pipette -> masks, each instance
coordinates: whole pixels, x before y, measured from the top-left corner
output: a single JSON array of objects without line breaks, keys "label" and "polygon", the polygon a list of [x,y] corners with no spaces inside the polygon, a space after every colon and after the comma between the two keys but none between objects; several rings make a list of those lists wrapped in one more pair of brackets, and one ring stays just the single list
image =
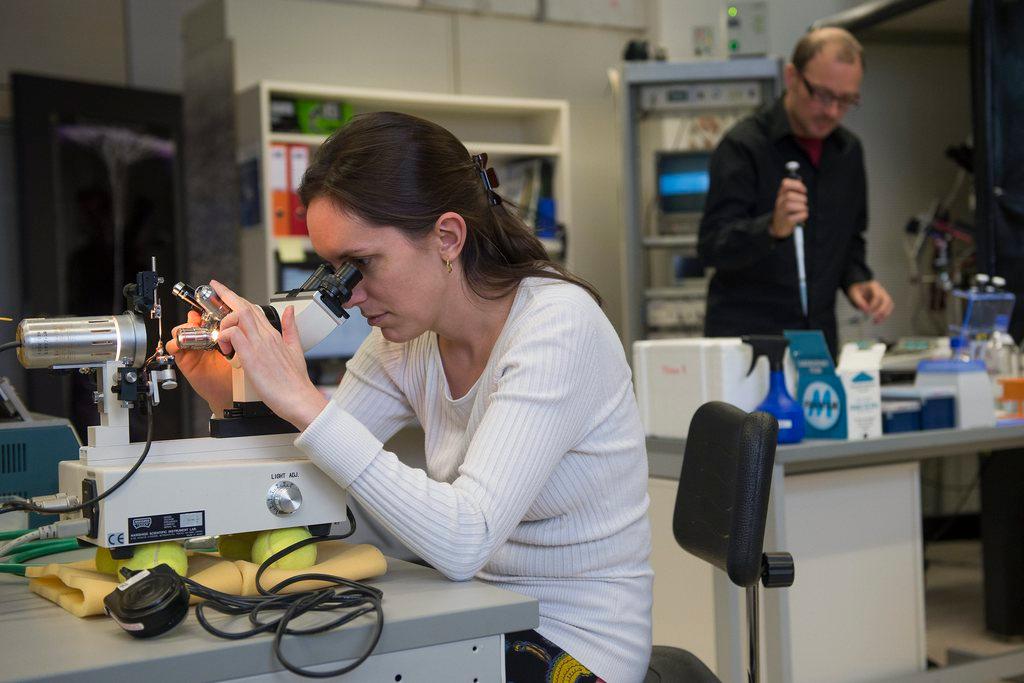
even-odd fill
[{"label": "pipette", "polygon": [[[804,250],[804,238],[803,223],[798,223],[795,227],[793,233],[798,272],[799,284],[799,292],[802,310],[804,317],[808,317],[808,299]],[[792,179],[798,180],[802,180],[799,174],[799,162],[795,161],[790,161],[786,163],[787,176]]]}]

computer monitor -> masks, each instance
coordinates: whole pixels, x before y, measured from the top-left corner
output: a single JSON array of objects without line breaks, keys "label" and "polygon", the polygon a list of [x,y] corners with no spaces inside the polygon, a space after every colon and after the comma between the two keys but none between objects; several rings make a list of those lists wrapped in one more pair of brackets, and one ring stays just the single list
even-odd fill
[{"label": "computer monitor", "polygon": [[[353,357],[364,339],[370,334],[371,328],[357,307],[346,309],[350,317],[341,324],[320,343],[305,353],[305,357],[310,360],[335,359],[347,359]],[[318,264],[301,263],[297,264],[280,264],[280,286],[283,291],[299,287],[314,271]]]},{"label": "computer monitor", "polygon": [[661,211],[666,214],[697,213],[703,212],[706,196],[709,186],[709,178],[708,165],[711,152],[658,152],[656,156],[658,199]]}]

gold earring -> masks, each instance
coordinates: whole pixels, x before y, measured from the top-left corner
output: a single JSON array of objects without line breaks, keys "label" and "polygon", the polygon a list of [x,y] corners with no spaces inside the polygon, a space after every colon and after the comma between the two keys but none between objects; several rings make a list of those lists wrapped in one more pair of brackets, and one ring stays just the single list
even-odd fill
[{"label": "gold earring", "polygon": [[445,263],[448,274],[451,274],[453,271],[452,265],[450,260],[446,258]]}]

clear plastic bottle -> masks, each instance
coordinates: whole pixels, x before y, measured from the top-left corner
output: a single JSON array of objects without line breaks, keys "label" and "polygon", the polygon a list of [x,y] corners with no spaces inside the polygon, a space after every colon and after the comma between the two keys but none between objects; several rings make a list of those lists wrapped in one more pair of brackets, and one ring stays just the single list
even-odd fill
[{"label": "clear plastic bottle", "polygon": [[999,379],[1019,376],[1019,356],[1017,347],[1012,337],[1005,332],[995,331],[984,344],[981,350],[981,358],[985,363],[992,387],[993,397],[997,410],[1013,410],[1013,406],[1005,406],[1001,400],[1003,393],[1002,385]]},{"label": "clear plastic bottle", "polygon": [[1003,377],[1018,377],[1021,373],[1019,350],[1012,336],[1005,332],[995,332],[993,340],[998,343],[998,350],[996,355],[998,364],[999,375]]},{"label": "clear plastic bottle", "polygon": [[972,360],[970,350],[965,339],[959,336],[951,336],[949,340],[950,358],[953,360],[968,362]]},{"label": "clear plastic bottle", "polygon": [[1024,342],[1023,340],[1017,348],[1017,365],[1018,371],[1017,376],[1021,376],[1024,375]]}]

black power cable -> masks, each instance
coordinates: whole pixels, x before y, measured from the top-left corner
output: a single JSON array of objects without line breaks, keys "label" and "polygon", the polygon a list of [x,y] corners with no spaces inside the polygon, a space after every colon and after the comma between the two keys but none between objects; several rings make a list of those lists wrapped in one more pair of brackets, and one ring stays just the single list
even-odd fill
[{"label": "black power cable", "polygon": [[[288,546],[265,560],[258,568],[255,583],[260,595],[240,596],[221,592],[179,575],[165,563],[148,570],[133,571],[123,568],[122,573],[127,580],[103,599],[107,613],[133,637],[146,638],[157,636],[173,628],[185,618],[191,594],[203,598],[195,607],[196,620],[210,634],[224,639],[241,640],[265,632],[274,632],[272,651],[284,667],[298,675],[315,678],[340,676],[357,668],[372,654],[381,637],[384,621],[382,605],[383,592],[375,587],[329,574],[305,573],[292,576],[267,589],[261,587],[260,578],[264,571],[279,559],[309,544],[348,538],[355,530],[355,520],[351,510],[346,510],[350,528],[345,534],[307,538]],[[322,633],[372,613],[376,616],[372,637],[364,650],[351,664],[331,671],[312,671],[295,665],[282,654],[282,640],[285,635],[297,636]],[[231,616],[247,615],[253,627],[243,631],[228,631],[213,625],[204,613],[207,607]],[[310,612],[340,611],[341,614],[329,621],[305,628],[291,627],[292,620]],[[291,585],[306,581],[326,583],[326,587],[285,594],[280,592]]]},{"label": "black power cable", "polygon": [[[349,508],[347,515],[350,527],[344,534],[303,539],[270,556],[258,568],[255,581],[259,596],[237,596],[210,589],[188,578],[182,579],[192,594],[202,597],[206,601],[196,604],[195,611],[196,619],[204,629],[213,635],[225,639],[240,640],[265,632],[274,631],[273,652],[284,667],[298,675],[315,678],[328,678],[348,673],[363,663],[372,653],[380,639],[384,622],[382,603],[383,592],[375,587],[329,574],[311,573],[298,574],[266,589],[259,583],[262,575],[274,562],[304,546],[325,541],[345,539],[354,533],[356,526],[355,518]],[[312,671],[295,665],[284,656],[281,645],[284,635],[309,635],[328,631],[370,613],[375,613],[376,619],[370,643],[355,661],[341,668],[329,671]],[[205,613],[207,607],[228,615],[248,615],[253,628],[242,631],[225,631],[210,623]],[[324,623],[306,628],[296,628],[289,626],[292,620],[308,612],[321,612],[345,610],[340,616]],[[279,592],[289,586],[304,581],[317,581],[331,584],[326,587],[285,594]],[[280,612],[279,616],[266,618],[267,612]]]},{"label": "black power cable", "polygon": [[1,344],[0,345],[0,352],[8,350],[17,348],[22,346],[22,342],[18,341],[13,341]]}]

